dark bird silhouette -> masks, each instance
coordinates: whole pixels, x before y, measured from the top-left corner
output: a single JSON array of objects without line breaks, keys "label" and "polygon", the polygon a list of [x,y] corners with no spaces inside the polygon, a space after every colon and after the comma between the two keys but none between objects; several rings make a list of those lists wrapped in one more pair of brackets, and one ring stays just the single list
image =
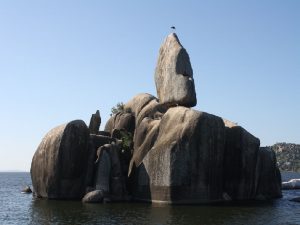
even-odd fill
[{"label": "dark bird silhouette", "polygon": [[173,26],[170,28],[175,30],[176,29],[175,26]]}]

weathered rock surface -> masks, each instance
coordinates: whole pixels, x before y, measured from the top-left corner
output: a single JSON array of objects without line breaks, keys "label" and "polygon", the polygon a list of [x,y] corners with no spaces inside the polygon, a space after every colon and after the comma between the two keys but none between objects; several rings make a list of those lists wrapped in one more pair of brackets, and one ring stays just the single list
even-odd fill
[{"label": "weathered rock surface", "polygon": [[86,181],[85,173],[86,175],[88,156],[89,156],[88,147],[89,130],[84,122],[80,120],[75,120],[64,125],[58,126],[47,133],[40,144],[33,157],[31,167],[31,177],[35,193],[38,197],[42,197],[52,199],[75,199],[82,198],[85,191]]},{"label": "weathered rock surface", "polygon": [[102,190],[96,190],[92,191],[88,193],[83,197],[82,202],[85,203],[99,203],[103,202],[104,195]]},{"label": "weathered rock surface", "polygon": [[177,104],[182,106],[191,107],[195,106],[197,102],[193,77],[193,72],[188,54],[181,44],[176,34],[172,33],[173,34],[168,35],[161,47],[159,51],[159,55],[157,65],[155,72],[155,81],[157,92],[158,98],[160,103],[175,105]]},{"label": "weathered rock surface", "polygon": [[178,203],[201,203],[227,200],[246,200],[258,198],[268,199],[281,197],[281,191],[280,187],[281,179],[279,171],[276,165],[276,158],[273,151],[269,151],[259,148],[260,141],[244,129],[229,121],[216,116],[183,107],[172,107],[159,119],[145,117],[136,128],[135,137],[134,151],[129,170],[129,174],[132,179],[133,187],[132,193],[135,199],[155,202]]},{"label": "weathered rock surface", "polygon": [[266,199],[278,198],[282,196],[281,191],[281,175],[277,165],[276,158],[274,151],[270,148],[266,147],[261,147],[258,152],[257,167],[256,166],[257,172],[257,178],[258,178],[256,195],[260,197],[261,198],[262,196]]},{"label": "weathered rock surface", "polygon": [[111,117],[108,121],[105,126],[105,131],[110,133],[111,134],[114,129],[118,129],[119,130],[123,129],[129,132],[133,133],[135,128],[135,118],[133,114],[132,113],[124,112],[119,112]]},{"label": "weathered rock surface", "polygon": [[133,97],[130,101],[125,104],[125,110],[130,110],[136,118],[139,114],[142,109],[152,100],[156,99],[155,97],[149,94],[145,93],[141,93]]},{"label": "weathered rock surface", "polygon": [[159,103],[157,98],[147,93],[143,93],[135,96],[129,101],[125,104],[125,109],[131,111],[135,119],[135,128],[137,128],[142,120],[146,117],[155,118],[161,118],[162,114],[166,112],[167,108],[167,107]]},{"label": "weathered rock surface", "polygon": [[94,115],[93,113],[90,120],[89,129],[91,134],[97,134],[99,130],[101,123],[101,119],[99,110],[98,109]]},{"label": "weathered rock surface", "polygon": [[238,125],[227,120],[223,119],[226,128],[225,131],[226,136],[225,141],[224,168],[224,190],[231,198],[235,200],[244,199],[251,199],[255,198],[257,185],[256,168],[257,159],[260,143],[259,139],[255,137]]},{"label": "weathered rock surface", "polygon": [[96,173],[96,168],[95,164],[96,158],[97,149],[103,145],[112,143],[116,139],[111,138],[109,133],[109,136],[99,135],[104,133],[102,132],[97,132],[99,133],[98,135],[94,134],[90,134],[89,139],[89,145],[88,147],[89,151],[89,155],[87,165],[87,174],[86,172],[87,184],[89,186],[94,186],[95,175]]},{"label": "weathered rock surface", "polygon": [[103,190],[104,193],[109,194],[110,190],[110,186],[111,168],[111,161],[108,150],[109,148],[104,145],[97,150],[97,158],[98,156],[96,163],[97,163],[97,167],[95,179],[95,188],[98,190]]},{"label": "weathered rock surface", "polygon": [[222,200],[222,178],[223,174],[222,169],[224,146],[225,130],[223,122],[221,118],[208,114],[182,107],[175,107],[168,110],[161,119],[157,138],[154,144],[142,161],[137,167],[135,173],[136,174],[135,189],[133,192],[135,198],[151,201],[162,201],[172,203],[196,203]]},{"label": "weathered rock surface", "polygon": [[104,195],[108,195],[114,200],[122,200],[126,192],[125,182],[122,171],[119,154],[119,147],[115,144],[106,144],[97,149],[97,154],[98,158],[96,162],[97,164],[97,169],[95,187],[98,190],[103,190]]},{"label": "weathered rock surface", "polygon": [[133,167],[138,167],[142,162],[144,158],[147,154],[152,148],[157,139],[159,128],[160,120],[157,120],[146,117],[141,122],[137,128],[135,133],[134,140],[134,150],[132,158],[130,162],[129,170],[128,171],[128,172],[130,176]]},{"label": "weathered rock surface", "polygon": [[97,149],[102,146],[106,144],[110,144],[112,142],[116,140],[110,137],[101,135],[97,135],[91,134],[90,136],[90,140],[91,140],[95,149]]}]

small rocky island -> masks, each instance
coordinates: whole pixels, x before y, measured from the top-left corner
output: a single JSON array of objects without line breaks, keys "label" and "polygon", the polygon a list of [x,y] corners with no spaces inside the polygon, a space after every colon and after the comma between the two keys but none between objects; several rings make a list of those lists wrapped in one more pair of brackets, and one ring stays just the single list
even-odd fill
[{"label": "small rocky island", "polygon": [[197,103],[192,69],[188,53],[181,44],[176,34],[171,32],[166,38],[160,49],[154,77],[157,91],[157,97],[145,93],[137,95],[127,102],[120,111],[112,116],[105,125],[104,131],[99,131],[101,120],[99,111],[92,115],[89,127],[81,120],[75,120],[63,125],[58,126],[47,133],[38,147],[33,157],[31,167],[31,176],[35,196],[50,199],[80,199],[84,202],[133,201],[142,201],[175,204],[209,203],[226,201],[263,199],[271,199],[281,197],[281,177],[274,152],[269,148],[260,148],[260,140],[235,123],[209,113],[197,111],[191,108]]}]

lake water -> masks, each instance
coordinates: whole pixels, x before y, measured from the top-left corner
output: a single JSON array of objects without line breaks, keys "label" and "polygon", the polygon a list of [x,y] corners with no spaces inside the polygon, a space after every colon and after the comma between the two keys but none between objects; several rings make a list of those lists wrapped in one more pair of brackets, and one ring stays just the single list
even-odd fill
[{"label": "lake water", "polygon": [[[300,203],[292,202],[288,200],[294,197],[300,197],[300,190],[286,191],[283,192],[283,198],[271,202],[259,203],[250,203],[241,205],[221,206],[191,206],[179,205],[175,206],[163,205],[155,205],[140,203],[133,203],[87,204],[83,204],[78,201],[50,201],[32,198],[32,194],[23,194],[19,191],[27,184],[31,185],[30,173],[0,173],[0,224],[6,225],[13,224],[108,224],[185,224],[190,225],[195,224],[210,225],[215,224],[238,225],[271,224],[285,224],[289,225],[296,224],[300,224]],[[291,178],[300,178],[300,174],[292,173],[286,173],[282,175],[284,180]]]}]

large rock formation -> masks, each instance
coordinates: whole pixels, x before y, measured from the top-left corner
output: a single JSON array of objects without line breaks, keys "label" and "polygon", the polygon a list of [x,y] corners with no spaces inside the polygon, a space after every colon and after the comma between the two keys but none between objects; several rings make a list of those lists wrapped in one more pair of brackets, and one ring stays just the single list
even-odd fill
[{"label": "large rock formation", "polygon": [[196,97],[193,78],[193,73],[188,54],[180,43],[176,34],[170,34],[166,39],[160,50],[155,76],[158,98],[149,94],[138,94],[115,112],[106,124],[105,131],[99,131],[100,112],[92,115],[89,130],[82,121],[75,121],[54,129],[47,134],[40,145],[33,158],[31,172],[34,190],[38,196],[49,198],[81,198],[85,195],[82,202],[101,202],[106,200],[119,201],[131,199],[153,202],[178,203],[206,203],[233,200],[266,199],[281,197],[281,179],[274,152],[268,148],[260,148],[260,140],[236,124],[217,116],[189,108],[196,104]]},{"label": "large rock formation", "polygon": [[[144,140],[151,139],[147,148],[136,148],[133,157],[134,163],[136,167],[135,176],[135,188],[133,192],[135,198],[144,200],[161,202],[162,201],[170,203],[191,203],[208,202],[222,199],[222,178],[223,174],[222,170],[225,130],[222,119],[218,117],[183,107],[175,107],[168,110],[163,116],[160,122],[153,125],[145,118],[150,129]],[[157,138],[152,138],[159,124]],[[143,151],[138,150],[148,149],[147,154]]]},{"label": "large rock formation", "polygon": [[88,145],[89,131],[86,125],[83,121],[77,120],[57,127],[48,132],[40,144],[33,157],[31,167],[31,176],[35,194],[39,197],[43,197],[51,199],[73,199],[80,198],[85,194],[86,180],[86,175],[89,152]]},{"label": "large rock formation", "polygon": [[[210,114],[179,106],[169,108],[166,112],[153,110],[161,108],[156,105],[144,117],[136,120],[136,129],[134,137],[134,150],[129,169],[129,175],[132,180],[132,194],[135,199],[153,202],[180,203],[202,203],[227,200],[250,200],[258,197],[267,199],[281,196],[280,183],[280,175],[275,163],[276,159],[272,152],[265,152],[259,148],[260,141],[244,129],[229,121]],[[139,109],[137,115],[144,111],[144,108],[150,108],[150,101],[146,104],[131,104],[136,99],[142,99],[149,95],[139,95],[124,106],[128,107],[133,106]],[[262,164],[262,156],[267,163]],[[263,177],[270,177],[263,180]]]},{"label": "large rock formation", "polygon": [[166,39],[160,49],[159,54],[157,65],[155,72],[155,82],[158,96],[160,103],[163,103],[171,105],[176,105],[176,104],[188,107],[192,107],[196,105],[197,102],[193,77],[193,72],[188,54],[181,44],[176,34],[172,32]]}]

